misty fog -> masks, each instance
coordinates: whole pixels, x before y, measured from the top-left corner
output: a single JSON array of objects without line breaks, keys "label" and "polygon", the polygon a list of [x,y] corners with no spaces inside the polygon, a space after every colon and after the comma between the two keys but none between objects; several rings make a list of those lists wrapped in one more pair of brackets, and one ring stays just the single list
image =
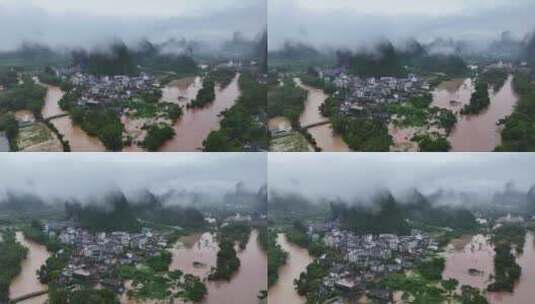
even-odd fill
[{"label": "misty fog", "polygon": [[99,0],[94,1],[40,0],[0,0],[0,51],[14,50],[24,42],[40,43],[56,49],[65,48],[90,48],[108,43],[114,39],[120,39],[132,45],[145,38],[155,42],[161,42],[173,38],[200,41],[215,45],[231,38],[233,33],[239,31],[251,40],[266,28],[266,8],[265,0],[250,0],[246,1],[230,0],[213,1],[207,0],[190,1],[186,0],[174,0],[136,1],[120,0],[109,1]]},{"label": "misty fog", "polygon": [[488,1],[478,0],[429,1],[421,0],[398,1],[386,0],[369,1],[357,0],[308,1],[304,0],[273,0],[268,2],[268,14],[269,46],[270,50],[279,49],[287,41],[295,41],[307,43],[318,48],[361,48],[385,39],[400,43],[413,37],[425,43],[440,38],[469,41],[479,48],[498,38],[503,31],[511,31],[516,39],[523,39],[535,29],[535,20],[532,13],[535,9],[535,2],[530,0],[509,1],[505,0]]},{"label": "misty fog", "polygon": [[519,194],[526,195],[535,184],[535,161],[532,155],[517,153],[502,153],[498,154],[486,153],[404,153],[400,154],[384,153],[325,153],[319,154],[295,153],[271,153],[269,157],[268,174],[269,195],[284,193],[301,196],[311,201],[340,200],[347,202],[367,203],[379,193],[389,191],[402,200],[417,190],[441,203],[449,204],[484,203],[496,202],[500,195],[509,194],[515,195]]},{"label": "misty fog", "polygon": [[122,191],[127,197],[135,199],[148,191],[161,198],[164,203],[173,204],[216,203],[223,202],[225,197],[233,198],[248,195],[253,198],[263,189],[266,182],[266,155],[258,153],[236,153],[212,154],[190,153],[150,154],[123,153],[115,154],[97,153],[57,154],[37,153],[29,157],[23,154],[7,154],[0,159],[0,203],[11,194],[27,194],[36,196],[48,203],[61,202],[72,199],[85,203],[104,199],[111,193]]}]

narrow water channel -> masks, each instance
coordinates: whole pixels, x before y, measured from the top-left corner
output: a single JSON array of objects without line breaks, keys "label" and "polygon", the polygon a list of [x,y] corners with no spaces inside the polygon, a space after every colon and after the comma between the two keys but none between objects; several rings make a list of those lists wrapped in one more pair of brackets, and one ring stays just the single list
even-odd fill
[{"label": "narrow water channel", "polygon": [[[321,114],[320,107],[328,97],[322,90],[304,84],[298,79],[296,79],[296,83],[308,92],[308,96],[305,105],[305,109],[300,117],[300,123],[302,127],[307,126],[329,120]],[[318,146],[325,152],[347,152],[351,150],[344,141],[341,136],[334,134],[331,124],[327,124],[316,126],[308,129],[308,131],[316,141]]]},{"label": "narrow water channel", "polygon": [[[240,267],[237,273],[233,276],[229,282],[223,281],[205,281],[208,290],[208,294],[202,304],[253,304],[259,301],[257,297],[260,291],[267,289],[267,256],[260,247],[257,240],[258,234],[255,229],[250,235],[246,248],[238,252],[238,257],[241,263]],[[214,235],[207,233],[182,238],[174,249],[170,249],[173,255],[173,259],[170,269],[175,270],[177,269],[200,277],[206,279],[210,271],[211,267],[215,267],[217,259],[217,253],[219,249]]]},{"label": "narrow water channel", "polygon": [[[494,249],[487,236],[481,235],[467,236],[460,239],[453,240],[448,249],[445,255],[446,259],[446,263],[443,275],[445,279],[450,278],[454,278],[458,280],[461,285],[469,285],[476,288],[485,290],[486,286],[491,282],[490,276],[494,274]],[[532,304],[535,297],[535,288],[532,287],[535,280],[535,238],[532,232],[527,233],[523,253],[517,257],[517,262],[522,268],[522,274],[519,280],[516,284],[512,293],[504,292],[498,292],[486,293],[488,301],[492,304]],[[472,272],[468,271],[472,268]]]},{"label": "narrow water channel", "polygon": [[203,142],[211,132],[219,129],[222,118],[221,112],[232,107],[240,96],[240,91],[238,82],[239,76],[238,73],[228,86],[223,89],[216,87],[216,97],[213,103],[201,109],[188,109],[185,107],[196,95],[201,86],[200,83],[200,78],[195,79],[186,90],[177,87],[164,89],[163,96],[168,102],[177,102],[184,107],[184,115],[178,120],[174,126],[176,136],[164,144],[160,149],[161,152],[194,152],[202,149]]},{"label": "narrow water channel", "polygon": [[459,116],[457,124],[450,134],[449,139],[452,146],[452,151],[457,152],[486,152],[493,151],[501,142],[501,129],[496,123],[511,114],[518,100],[518,96],[514,93],[512,82],[514,76],[509,76],[502,88],[495,92],[490,88],[489,93],[491,102],[489,107],[481,113],[477,115],[460,115],[459,112],[464,106],[470,102],[471,95],[474,90],[474,85],[471,79],[447,81],[442,84],[433,91],[433,101],[432,106],[440,107],[450,109]]},{"label": "narrow water channel", "polygon": [[[26,239],[21,231],[16,233],[16,238],[19,243],[28,249],[28,254],[26,259],[22,261],[21,268],[21,273],[11,282],[10,289],[10,298],[12,299],[34,292],[42,291],[47,289],[46,285],[40,283],[36,273],[46,261],[50,257],[50,253],[46,249],[46,247]],[[38,297],[32,298],[18,303],[27,304],[44,304],[48,298],[46,294]]]},{"label": "narrow water channel", "polygon": [[[78,126],[74,125],[69,115],[64,117],[56,118],[51,121],[54,126],[58,129],[59,133],[63,134],[69,142],[72,152],[101,152],[106,151],[106,149],[100,140],[96,137],[90,136]],[[65,114],[65,113],[59,106],[59,102],[65,93],[58,87],[46,85],[47,89],[47,94],[45,98],[45,103],[42,114],[45,119],[53,116]]]},{"label": "narrow water channel", "polygon": [[276,284],[271,287],[268,292],[268,304],[303,304],[306,302],[305,298],[299,295],[295,289],[293,283],[313,260],[306,249],[299,247],[288,242],[287,237],[283,234],[279,234],[277,238],[277,243],[280,245],[282,249],[288,253],[287,263],[279,269],[279,279]]}]

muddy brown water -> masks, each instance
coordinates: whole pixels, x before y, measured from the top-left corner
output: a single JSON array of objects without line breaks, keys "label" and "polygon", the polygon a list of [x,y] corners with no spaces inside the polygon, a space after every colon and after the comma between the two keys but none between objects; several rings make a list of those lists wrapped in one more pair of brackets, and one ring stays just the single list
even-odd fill
[{"label": "muddy brown water", "polygon": [[[15,298],[34,292],[45,290],[48,289],[46,285],[40,283],[36,273],[46,261],[50,257],[50,253],[46,249],[46,247],[26,239],[21,231],[16,233],[16,238],[19,243],[28,249],[28,254],[26,259],[22,261],[20,274],[14,278],[10,285],[10,298]],[[18,303],[27,304],[44,304],[48,298],[46,294],[41,296],[37,297],[20,302]]]},{"label": "muddy brown water", "polygon": [[[469,285],[484,290],[490,282],[489,276],[494,273],[494,266],[493,262],[494,254],[494,249],[487,236],[481,235],[476,235],[471,238],[462,240],[454,240],[456,247],[453,242],[445,255],[446,261],[443,277],[446,279],[451,278],[457,279],[461,285]],[[485,293],[488,301],[493,304],[530,304],[534,303],[535,295],[535,288],[532,287],[535,280],[535,242],[534,233],[527,233],[523,253],[517,257],[517,262],[522,268],[522,274],[512,293],[504,292]],[[481,274],[472,275],[467,272],[471,268],[476,269],[483,272]]]},{"label": "muddy brown water", "polygon": [[[511,114],[518,100],[518,96],[514,92],[512,84],[513,76],[509,76],[503,87],[496,92],[492,89],[488,90],[491,101],[490,106],[480,114],[476,115],[458,115],[458,122],[448,138],[452,146],[452,151],[457,152],[484,152],[493,151],[501,142],[501,127],[497,126],[497,122]],[[449,109],[458,114],[465,104],[469,104],[471,96],[474,90],[474,82],[470,79],[461,80],[457,79],[442,83],[433,92],[433,99],[432,106],[435,106]]]},{"label": "muddy brown water", "polygon": [[306,249],[297,246],[288,242],[287,237],[283,234],[278,234],[277,241],[281,248],[288,253],[287,263],[279,269],[279,278],[276,284],[271,287],[268,292],[268,303],[273,304],[285,304],[289,303],[296,304],[302,304],[306,302],[306,299],[298,294],[294,287],[293,283],[313,260]]},{"label": "muddy brown water", "polygon": [[174,126],[176,136],[164,144],[159,151],[166,152],[171,152],[175,151],[182,152],[193,152],[201,150],[203,141],[207,138],[210,133],[219,129],[222,118],[221,112],[232,107],[240,96],[239,84],[238,83],[239,75],[238,73],[228,86],[223,89],[216,87],[216,99],[212,104],[200,109],[187,109],[185,106],[195,97],[202,86],[200,78],[196,78],[186,89],[175,84],[174,88],[169,88],[163,90],[163,100],[170,102],[174,102],[184,106],[184,115],[178,120]]},{"label": "muddy brown water", "polygon": [[[78,126],[74,125],[70,117],[67,116],[51,120],[52,124],[58,129],[59,133],[63,134],[68,141],[73,152],[101,152],[106,151],[106,149],[100,140],[96,137],[90,136]],[[42,114],[45,119],[57,115],[65,114],[65,112],[60,108],[58,103],[65,93],[58,87],[46,85],[47,89],[47,94],[45,99],[45,103]]]},{"label": "muddy brown water", "polygon": [[[296,83],[304,89],[308,91],[308,96],[305,105],[305,109],[299,118],[301,126],[306,126],[328,120],[329,119],[321,115],[320,107],[328,97],[322,90],[303,84],[299,79],[295,79]],[[325,124],[308,129],[308,131],[316,141],[318,146],[322,149],[323,152],[347,152],[351,150],[344,141],[341,136],[334,134],[331,124]]]},{"label": "muddy brown water", "polygon": [[[267,255],[260,247],[257,240],[258,233],[255,229],[251,234],[245,249],[238,252],[238,258],[240,259],[241,265],[237,273],[233,276],[229,282],[223,281],[211,282],[213,281],[205,281],[208,290],[208,294],[202,304],[251,304],[258,303],[258,295],[260,291],[267,289]],[[173,256],[173,260],[170,269],[174,270],[178,269],[184,272],[198,276],[204,279],[208,276],[211,267],[216,265],[218,246],[214,235],[207,233],[193,236],[179,241],[181,245],[171,250]],[[199,262],[195,266],[193,262]]]}]

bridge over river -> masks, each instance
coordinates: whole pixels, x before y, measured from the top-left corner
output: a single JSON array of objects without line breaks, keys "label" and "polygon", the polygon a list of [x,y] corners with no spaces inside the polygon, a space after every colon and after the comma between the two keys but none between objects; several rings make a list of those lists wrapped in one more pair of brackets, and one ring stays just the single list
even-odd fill
[{"label": "bridge over river", "polygon": [[38,297],[40,296],[48,293],[48,290],[44,289],[46,290],[42,290],[26,294],[9,300],[8,303],[9,304],[13,304],[17,303],[33,298]]},{"label": "bridge over river", "polygon": [[49,117],[43,119],[48,122],[52,120],[60,118],[69,116],[69,114],[67,113],[64,113],[56,115]]},{"label": "bridge over river", "polygon": [[324,120],[326,121],[322,121],[309,124],[301,127],[303,130],[307,130],[318,126],[329,124],[331,123],[330,120]]}]

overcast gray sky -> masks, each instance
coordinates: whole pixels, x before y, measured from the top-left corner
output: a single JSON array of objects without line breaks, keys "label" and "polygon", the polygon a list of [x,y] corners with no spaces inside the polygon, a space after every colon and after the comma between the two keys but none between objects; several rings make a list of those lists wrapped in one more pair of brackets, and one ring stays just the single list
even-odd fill
[{"label": "overcast gray sky", "polygon": [[6,191],[24,191],[51,198],[84,198],[106,194],[110,191],[118,189],[131,193],[143,190],[150,190],[156,193],[163,193],[170,190],[204,193],[221,197],[225,193],[235,190],[237,183],[243,182],[246,189],[256,191],[266,183],[266,155],[262,153],[83,153],[65,154],[61,153],[13,154],[7,153],[0,158],[0,197],[4,196]]},{"label": "overcast gray sky", "polygon": [[78,46],[89,47],[96,43],[101,43],[112,38],[119,38],[129,41],[146,37],[161,40],[171,37],[205,40],[214,40],[229,39],[234,31],[240,31],[251,37],[260,32],[266,27],[266,0],[147,0],[0,0],[0,50],[12,49],[25,40],[32,41],[58,46]]},{"label": "overcast gray sky", "polygon": [[523,153],[356,153],[323,153],[319,154],[297,153],[269,153],[268,182],[270,191],[289,192],[298,192],[311,199],[333,199],[338,197],[347,201],[355,199],[366,199],[375,194],[380,190],[388,189],[396,194],[401,195],[415,188],[427,194],[440,189],[446,190],[474,192],[480,194],[491,194],[497,191],[501,191],[508,182],[513,182],[518,190],[526,190],[535,183],[535,159],[533,154]]},{"label": "overcast gray sky", "polygon": [[288,39],[311,43],[316,46],[349,47],[353,48],[383,38],[395,40],[413,37],[423,40],[427,40],[437,37],[451,37],[461,39],[491,39],[498,36],[502,31],[509,30],[521,37],[535,29],[535,19],[533,15],[535,8],[535,1],[530,0],[379,0],[269,0],[268,5],[269,48],[275,49]]}]

